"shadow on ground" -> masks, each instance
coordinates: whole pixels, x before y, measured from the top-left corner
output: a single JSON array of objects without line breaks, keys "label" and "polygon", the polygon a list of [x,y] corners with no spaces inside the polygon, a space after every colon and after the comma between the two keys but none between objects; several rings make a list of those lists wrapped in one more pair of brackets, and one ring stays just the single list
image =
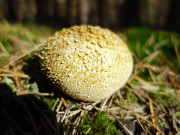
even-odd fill
[{"label": "shadow on ground", "polygon": [[[12,90],[5,84],[0,84],[0,134],[5,135],[36,135],[55,135],[60,133],[60,129],[56,119],[56,113],[50,110],[50,107],[39,97],[34,95],[30,95],[16,96],[16,94],[12,92]],[[51,86],[49,85],[45,85],[47,86],[43,87],[46,82],[39,71],[35,71],[38,70],[37,64],[31,65],[27,64],[30,66],[25,67],[24,72],[25,70],[30,77],[31,77],[30,82],[40,80],[36,83],[40,83],[37,85],[40,86],[39,90],[42,91],[45,89],[51,90]],[[49,88],[45,87],[49,86]]]},{"label": "shadow on ground", "polygon": [[6,134],[10,135],[19,134],[17,135],[24,134],[28,134],[32,135],[37,134],[45,134],[43,135],[49,134],[49,135],[58,133],[57,128],[57,124],[56,120],[55,113],[49,110],[48,106],[37,98],[33,96],[16,96],[6,85],[2,84],[0,86],[1,93],[0,91],[0,134]]}]

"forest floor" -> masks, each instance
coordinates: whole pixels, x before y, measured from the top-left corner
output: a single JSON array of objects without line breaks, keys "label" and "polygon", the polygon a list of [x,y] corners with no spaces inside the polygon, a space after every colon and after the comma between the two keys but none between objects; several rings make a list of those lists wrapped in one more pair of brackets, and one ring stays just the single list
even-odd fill
[{"label": "forest floor", "polygon": [[140,28],[132,28],[116,32],[128,45],[132,52],[134,60],[134,68],[133,73],[126,85],[120,90],[113,95],[100,102],[90,103],[76,101],[62,94],[57,96],[54,88],[42,75],[37,57],[38,50],[47,39],[51,35],[58,29],[48,27],[43,25],[29,24],[24,25],[19,23],[11,24],[5,21],[0,24],[0,134],[6,134],[10,135],[21,134],[51,135],[71,134],[87,134],[112,135],[125,134],[129,135],[138,134],[159,134],[163,135],[168,134],[180,134],[180,34],[152,30]]}]

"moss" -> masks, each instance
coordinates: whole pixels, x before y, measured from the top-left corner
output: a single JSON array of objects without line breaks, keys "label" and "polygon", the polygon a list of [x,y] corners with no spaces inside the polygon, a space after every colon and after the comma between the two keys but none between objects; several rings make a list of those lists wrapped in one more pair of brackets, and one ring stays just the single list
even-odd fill
[{"label": "moss", "polygon": [[17,88],[13,80],[13,79],[6,77],[4,77],[3,82],[5,84],[14,92],[17,92]]},{"label": "moss", "polygon": [[[132,28],[130,29],[129,29],[124,33],[128,41],[129,46],[134,53],[138,56],[139,60],[141,60],[153,53],[157,51],[160,51],[164,57],[165,57],[169,60],[178,68],[180,68],[179,64],[177,62],[177,57],[175,52],[174,45],[178,46],[177,47],[177,51],[179,49],[180,41],[179,42],[180,36],[176,34],[174,34],[156,31],[151,30],[147,29]],[[156,59],[152,61],[151,64],[157,65],[161,65],[162,61]],[[138,61],[134,60],[135,63]],[[169,55],[170,54],[172,55]]]},{"label": "moss", "polygon": [[50,109],[52,107],[55,101],[55,98],[44,97],[40,97],[40,100],[47,104],[49,107]]},{"label": "moss", "polygon": [[127,99],[128,99],[130,103],[136,103],[137,102],[134,95],[132,93],[128,92],[127,93]]},{"label": "moss", "polygon": [[116,121],[112,120],[108,117],[106,112],[97,112],[93,115],[95,116],[90,115],[89,113],[85,115],[85,116],[82,123],[81,124],[79,128],[80,133],[83,134],[85,134],[89,129],[88,135],[94,134],[99,135],[110,135],[114,134],[112,135],[117,135],[121,134],[120,130],[116,127],[115,122]]},{"label": "moss", "polygon": [[180,118],[180,112],[177,112],[173,114],[174,116]]},{"label": "moss", "polygon": [[[71,130],[69,130],[73,121],[79,116],[79,113],[71,118],[69,118],[67,123],[57,123],[56,115],[51,109],[57,97],[51,97],[31,95],[19,96],[15,95],[17,88],[15,81],[9,77],[0,77],[1,85],[0,84],[1,95],[1,105],[3,105],[4,109],[15,122],[20,125],[20,127],[28,133],[34,133],[35,127],[40,132],[47,134],[51,133],[49,129],[53,125],[57,134],[62,134],[67,133],[71,134]],[[146,29],[133,28],[127,30],[124,34],[127,38],[128,43],[133,53],[138,57],[137,61],[134,59],[135,64],[150,55],[158,51],[160,51],[163,57],[165,57],[173,66],[179,70],[180,66],[175,51],[174,45],[179,53],[180,36],[175,34],[155,31]],[[162,75],[167,72],[163,70],[161,71],[152,71],[152,75],[155,80],[156,84],[160,89],[158,91],[146,92],[146,94],[159,106],[158,110],[154,105],[155,120],[157,127],[166,134],[176,134],[173,117],[180,118],[180,112],[179,114],[180,107],[179,100],[177,100],[178,93],[175,93],[175,88],[171,85],[165,85],[165,83],[170,83],[169,79]],[[0,57],[0,64],[1,68],[5,68],[11,58],[16,56],[12,53],[20,54],[23,52],[16,51],[16,47],[21,44],[16,44],[10,37],[12,36],[19,41],[19,39],[23,43],[28,43],[27,50],[38,43],[39,43],[57,30],[52,29],[45,26],[38,26],[34,24],[27,24],[26,26],[15,24],[6,26],[5,24],[0,24],[1,33],[0,34],[0,41],[3,45],[3,46],[9,54],[6,56]],[[85,116],[78,129],[80,134],[114,134],[121,134],[123,131],[117,124],[114,119],[110,119],[107,112],[102,112],[90,111]],[[28,54],[8,69],[13,71],[13,67],[17,67],[19,73],[22,69],[18,69],[19,65],[28,65],[30,70],[29,72],[22,70],[32,78],[17,78],[24,89],[36,92],[52,92],[53,88],[48,84],[39,72],[41,70],[35,64],[36,61],[32,54]],[[121,93],[124,99],[119,99],[121,104],[125,107],[132,107],[130,103],[134,103],[141,105],[145,108],[143,116],[150,115],[148,100],[143,100],[135,94],[128,91],[124,88]],[[1,133],[7,133],[11,131],[18,135],[18,129],[8,118],[3,111],[0,111],[2,117],[0,117],[3,124],[2,124],[0,129],[5,131]],[[149,64],[159,68],[166,69],[172,71],[172,69],[167,62],[163,60],[160,56],[158,56],[150,62],[142,62],[142,64]],[[138,135],[139,134],[145,134],[136,121],[128,121],[124,118],[120,118],[120,121],[128,128],[133,125]],[[137,75],[150,83],[153,81],[147,69],[143,69],[136,68],[135,71],[140,71]],[[141,120],[144,128],[155,134],[155,129],[149,124]],[[77,102],[69,98],[64,97],[69,107],[70,107]],[[130,82],[134,86],[139,85],[139,81],[133,78]],[[31,119],[26,109],[22,106],[28,106],[30,113],[32,117]],[[34,119],[36,123],[34,128],[31,123],[32,118]],[[79,104],[70,111],[80,109]],[[138,89],[135,87],[131,87],[128,85],[132,91]],[[174,80],[178,84],[179,80],[176,80],[176,77],[172,76]],[[32,64],[26,62],[31,59],[33,60]],[[62,106],[61,111],[66,110]],[[149,117],[148,121],[151,121],[151,117]],[[1,49],[0,51],[1,55],[3,52]],[[4,72],[0,73],[4,75]],[[160,120],[160,115],[162,116]],[[52,121],[52,123],[48,122]],[[177,122],[177,126],[179,126]]]}]

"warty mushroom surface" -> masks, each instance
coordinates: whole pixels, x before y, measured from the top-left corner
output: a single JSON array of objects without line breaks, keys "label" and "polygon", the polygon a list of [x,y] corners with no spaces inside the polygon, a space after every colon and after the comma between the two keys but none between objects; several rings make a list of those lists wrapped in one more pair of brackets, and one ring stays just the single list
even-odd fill
[{"label": "warty mushroom surface", "polygon": [[126,44],[122,41],[118,35],[107,29],[104,29],[97,26],[73,26],[73,27],[61,30],[62,31],[58,32],[47,41],[42,48],[39,55],[41,59],[41,66],[42,70],[50,81],[63,92],[73,98],[78,100],[92,102],[98,101],[103,99],[109,96],[118,90],[126,83],[132,72],[133,68],[133,63],[132,56]]}]

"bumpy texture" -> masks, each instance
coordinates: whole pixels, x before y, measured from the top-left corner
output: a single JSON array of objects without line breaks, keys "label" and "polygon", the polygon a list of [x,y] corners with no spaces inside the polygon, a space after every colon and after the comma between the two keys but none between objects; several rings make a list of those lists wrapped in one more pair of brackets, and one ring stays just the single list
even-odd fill
[{"label": "bumpy texture", "polygon": [[109,30],[98,27],[90,26],[75,26],[58,32],[48,40],[40,51],[41,65],[43,71],[47,76],[61,91],[75,99],[83,101],[88,101],[93,102],[98,101],[112,94],[121,88],[126,82],[131,74],[133,67],[133,63],[131,54],[124,42],[114,33]]}]

